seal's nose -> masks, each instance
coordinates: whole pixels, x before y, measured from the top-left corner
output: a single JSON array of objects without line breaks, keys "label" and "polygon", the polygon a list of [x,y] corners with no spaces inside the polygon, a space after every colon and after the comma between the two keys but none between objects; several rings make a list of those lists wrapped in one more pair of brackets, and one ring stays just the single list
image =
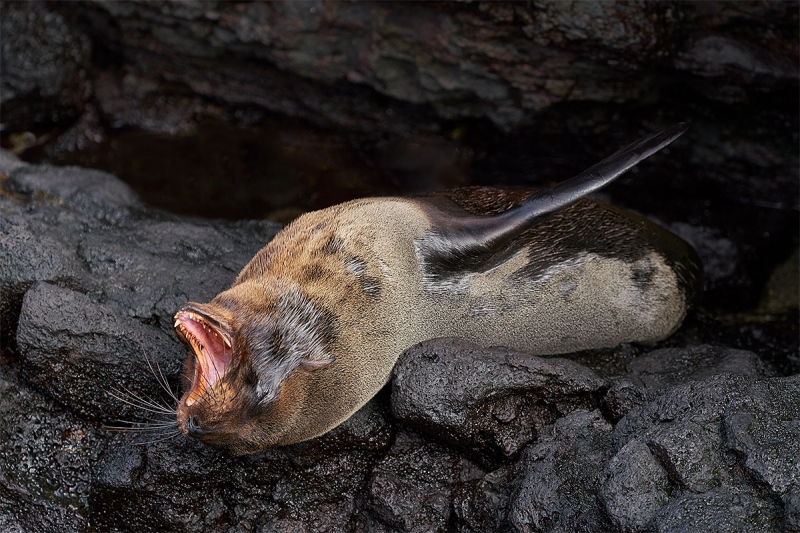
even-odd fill
[{"label": "seal's nose", "polygon": [[208,433],[208,430],[199,425],[197,420],[195,416],[190,416],[187,420],[185,426],[186,431],[189,436],[195,438],[199,438]]}]

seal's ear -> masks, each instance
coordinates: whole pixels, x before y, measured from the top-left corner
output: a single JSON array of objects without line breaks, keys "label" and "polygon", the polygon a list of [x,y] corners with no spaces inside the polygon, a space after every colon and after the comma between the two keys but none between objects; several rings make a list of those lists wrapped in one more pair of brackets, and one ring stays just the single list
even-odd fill
[{"label": "seal's ear", "polygon": [[310,371],[318,370],[324,368],[330,364],[333,363],[335,359],[331,357],[327,357],[323,358],[305,358],[301,361],[299,366],[305,370]]},{"label": "seal's ear", "polygon": [[679,123],[661,132],[649,135],[620,150],[579,174],[551,188],[542,190],[501,214],[493,216],[483,216],[471,215],[453,203],[447,203],[440,198],[431,201],[427,213],[431,219],[433,230],[416,241],[417,254],[424,271],[429,273],[461,270],[504,248],[510,241],[535,224],[542,216],[572,204],[589,194],[607,185],[638,163],[671,143],[687,130],[686,124]]}]

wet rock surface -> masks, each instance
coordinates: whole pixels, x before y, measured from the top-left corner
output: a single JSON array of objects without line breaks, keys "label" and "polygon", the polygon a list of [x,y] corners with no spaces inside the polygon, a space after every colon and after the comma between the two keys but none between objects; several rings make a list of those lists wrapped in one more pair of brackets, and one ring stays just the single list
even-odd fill
[{"label": "wet rock surface", "polygon": [[498,461],[516,456],[529,442],[536,439],[537,432],[577,408],[590,408],[597,405],[607,385],[606,381],[587,368],[566,359],[535,357],[506,349],[483,349],[458,339],[444,338],[427,342],[407,350],[398,361],[393,372],[392,391],[392,413],[401,422],[459,447],[466,453],[478,454],[478,458],[489,466],[497,466]]},{"label": "wet rock surface", "polygon": [[0,428],[0,528],[4,531],[80,532],[89,530],[90,518],[90,498],[92,491],[92,468],[104,446],[103,432],[97,424],[77,417],[54,405],[49,399],[30,390],[5,364],[0,369],[0,417],[3,422]]},{"label": "wet rock surface", "polygon": [[[185,351],[163,332],[119,315],[110,307],[100,304],[83,294],[46,283],[37,283],[25,293],[18,324],[17,345],[24,368],[25,379],[58,402],[78,411],[82,415],[104,421],[132,419],[142,416],[142,403],[135,398],[153,397],[152,381],[155,375],[165,382],[167,376],[176,376],[180,370],[179,361]],[[97,376],[104,376],[104,381],[98,381]]]},{"label": "wet rock surface", "polygon": [[[0,531],[380,531],[800,531],[800,351],[798,347],[798,81],[797,4],[788,2],[654,3],[531,2],[403,3],[86,2],[3,2],[1,105],[0,206]],[[646,162],[603,192],[602,198],[651,216],[696,247],[706,274],[706,294],[680,330],[662,343],[539,358],[447,339],[422,343],[401,356],[392,384],[343,425],[315,440],[242,458],[231,457],[175,434],[169,390],[177,393],[184,350],[172,334],[172,313],[184,301],[205,301],[227,286],[242,267],[280,228],[269,221],[209,221],[213,217],[289,220],[301,211],[371,194],[405,193],[466,184],[537,186],[575,174],[640,135],[680,120],[690,123],[690,131],[658,159]],[[150,203],[206,219],[185,218],[150,208]]]},{"label": "wet rock surface", "polygon": [[[608,465],[600,494],[613,521],[622,530],[655,528],[663,531],[687,529],[692,530],[732,531],[754,529],[767,530],[796,529],[791,503],[791,487],[796,486],[799,473],[796,444],[785,441],[778,449],[767,443],[773,439],[780,442],[788,434],[796,435],[800,411],[797,404],[799,377],[754,380],[743,375],[721,374],[707,379],[667,389],[653,401],[628,413],[614,428],[615,453]],[[746,449],[752,446],[759,446],[758,458]],[[730,514],[720,511],[730,507]]]},{"label": "wet rock surface", "polygon": [[415,435],[402,432],[397,435],[391,449],[374,467],[369,486],[368,507],[379,520],[394,530],[407,531],[440,531],[448,529],[451,521],[453,492],[458,485],[484,477],[485,473],[476,465],[452,450],[434,442],[429,442]]},{"label": "wet rock surface", "polygon": [[519,531],[601,531],[611,529],[609,520],[603,512],[596,497],[600,482],[601,472],[596,465],[606,464],[610,457],[611,433],[612,427],[598,411],[577,410],[558,420],[540,434],[536,444],[529,446],[517,465],[518,473],[508,510],[508,520],[513,529]]}]

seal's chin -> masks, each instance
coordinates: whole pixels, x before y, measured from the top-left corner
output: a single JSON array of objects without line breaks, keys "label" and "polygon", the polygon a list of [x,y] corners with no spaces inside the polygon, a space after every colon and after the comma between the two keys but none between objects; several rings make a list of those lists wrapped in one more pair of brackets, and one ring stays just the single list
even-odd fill
[{"label": "seal's chin", "polygon": [[186,405],[190,406],[207,391],[211,389],[226,372],[231,362],[231,343],[229,337],[214,320],[204,315],[192,308],[184,308],[175,315],[175,330],[179,337],[192,349],[196,359],[191,387],[185,401]]}]

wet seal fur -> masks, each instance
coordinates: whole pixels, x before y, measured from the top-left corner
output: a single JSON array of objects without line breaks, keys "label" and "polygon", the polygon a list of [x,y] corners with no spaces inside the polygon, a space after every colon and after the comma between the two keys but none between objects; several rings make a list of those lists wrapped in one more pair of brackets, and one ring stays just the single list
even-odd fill
[{"label": "wet seal fur", "polygon": [[537,192],[476,187],[413,198],[372,198],[353,201],[303,215],[289,225],[253,258],[230,287],[206,304],[188,303],[175,314],[175,330],[192,351],[186,362],[186,390],[177,408],[178,426],[186,434],[239,455],[318,437],[347,419],[384,386],[401,351],[421,341],[442,336],[458,336],[480,343],[500,344],[538,355],[614,346],[622,342],[650,342],[665,338],[678,328],[691,305],[701,277],[695,253],[684,241],[644,218],[624,210],[582,199],[683,134],[685,126],[680,124],[632,144],[579,175],[552,188]]}]

